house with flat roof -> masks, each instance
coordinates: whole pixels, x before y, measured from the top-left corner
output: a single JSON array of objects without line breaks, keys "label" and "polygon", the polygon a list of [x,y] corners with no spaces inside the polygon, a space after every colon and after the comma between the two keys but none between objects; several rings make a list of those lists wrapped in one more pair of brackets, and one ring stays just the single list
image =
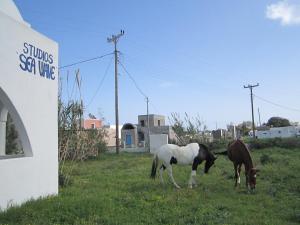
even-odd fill
[{"label": "house with flat roof", "polygon": [[124,147],[144,147],[148,142],[149,144],[149,134],[167,134],[169,139],[176,139],[176,138],[175,134],[171,126],[165,124],[165,116],[161,115],[151,114],[149,116],[149,127],[148,124],[148,116],[146,115],[139,115],[138,118],[138,124],[135,125],[133,124],[128,123],[124,125],[121,131],[121,145]]}]

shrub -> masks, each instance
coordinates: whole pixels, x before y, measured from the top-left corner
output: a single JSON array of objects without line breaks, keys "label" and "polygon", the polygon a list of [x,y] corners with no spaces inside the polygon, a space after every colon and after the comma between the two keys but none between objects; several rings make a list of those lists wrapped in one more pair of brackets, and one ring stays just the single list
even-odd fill
[{"label": "shrub", "polygon": [[22,154],[24,153],[22,148],[18,143],[18,136],[19,136],[14,124],[14,123],[10,115],[10,114],[7,115],[6,132],[6,154],[9,155],[18,154]]},{"label": "shrub", "polygon": [[223,150],[227,149],[227,146],[229,142],[228,140],[218,140],[208,143],[208,147],[212,150],[225,149]]},{"label": "shrub", "polygon": [[253,139],[249,140],[249,142],[250,148],[261,149],[266,148],[277,147],[291,149],[296,148],[300,148],[300,138],[292,137],[294,138],[279,138],[261,139]]}]

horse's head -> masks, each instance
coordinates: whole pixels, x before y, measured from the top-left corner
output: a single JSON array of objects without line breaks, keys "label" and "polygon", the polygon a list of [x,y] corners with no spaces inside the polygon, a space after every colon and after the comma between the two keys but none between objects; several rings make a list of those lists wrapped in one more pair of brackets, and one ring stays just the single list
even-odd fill
[{"label": "horse's head", "polygon": [[211,153],[210,157],[207,157],[204,169],[204,173],[208,173],[209,170],[212,165],[214,165],[214,161],[218,158],[216,157],[212,154]]},{"label": "horse's head", "polygon": [[256,178],[257,174],[259,171],[258,169],[254,168],[252,168],[249,173],[249,181],[250,187],[252,190],[255,189],[256,183]]}]

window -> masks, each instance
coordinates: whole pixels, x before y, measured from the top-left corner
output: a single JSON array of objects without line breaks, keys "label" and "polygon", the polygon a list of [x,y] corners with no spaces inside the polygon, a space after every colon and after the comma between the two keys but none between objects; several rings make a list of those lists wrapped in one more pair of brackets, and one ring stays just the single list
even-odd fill
[{"label": "window", "polygon": [[0,118],[1,122],[0,131],[0,160],[13,158],[20,157],[30,157],[33,155],[31,150],[31,146],[28,137],[27,133],[20,117],[14,106],[4,91],[0,88]]},{"label": "window", "polygon": [[160,126],[160,120],[158,120],[158,126]]},{"label": "window", "polygon": [[142,127],[146,126],[145,125],[145,121],[143,120],[140,121]]},{"label": "window", "polygon": [[91,129],[95,129],[95,123],[92,123],[91,125]]}]

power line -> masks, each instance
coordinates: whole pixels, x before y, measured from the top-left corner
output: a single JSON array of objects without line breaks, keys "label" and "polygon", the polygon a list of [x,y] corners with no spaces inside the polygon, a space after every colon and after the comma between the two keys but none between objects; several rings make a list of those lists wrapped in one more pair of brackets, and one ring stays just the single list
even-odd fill
[{"label": "power line", "polygon": [[268,100],[256,95],[254,95],[255,97],[263,101],[278,107],[283,108],[287,110],[300,112],[300,109],[297,109],[282,105]]},{"label": "power line", "polygon": [[110,55],[115,54],[113,53],[110,53],[100,56],[95,57],[88,59],[80,61],[67,65],[59,67],[58,69],[61,69],[69,67],[80,64],[92,61],[103,58]]},{"label": "power line", "polygon": [[112,57],[105,71],[104,75],[101,80],[93,96],[89,102],[86,106],[87,109],[93,101],[96,96],[98,92],[102,86],[107,75],[112,62],[112,58],[113,59]]},{"label": "power line", "polygon": [[141,89],[138,85],[136,81],[135,80],[127,70],[123,64],[119,61],[119,63],[123,69],[132,81],[137,89],[140,93],[142,95],[146,98],[148,98],[147,96]]},{"label": "power line", "polygon": [[150,101],[149,102],[150,104],[154,109],[158,114],[159,112],[159,111],[155,105]]},{"label": "power line", "polygon": [[123,69],[132,81],[137,89],[144,98],[145,96],[146,101],[150,102],[149,103],[153,108],[156,112],[160,112],[159,111],[155,105],[154,106],[153,102],[150,101],[148,97],[142,90],[138,85],[134,78],[133,77],[128,71],[125,67],[120,61],[119,63]]}]

